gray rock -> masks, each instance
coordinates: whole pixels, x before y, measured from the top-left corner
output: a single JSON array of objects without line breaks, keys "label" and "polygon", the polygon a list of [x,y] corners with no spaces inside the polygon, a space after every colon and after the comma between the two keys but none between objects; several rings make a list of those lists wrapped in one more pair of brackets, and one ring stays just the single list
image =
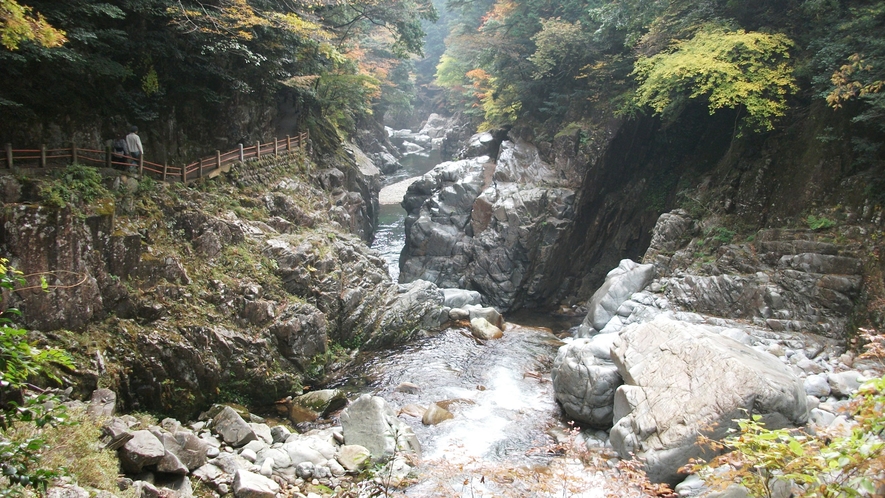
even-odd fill
[{"label": "gray rock", "polygon": [[398,419],[393,411],[382,398],[364,394],[343,411],[340,418],[346,444],[351,445],[359,445],[368,449],[375,460],[380,460],[391,457],[396,451],[415,454],[420,457],[421,451],[419,442],[410,427]]},{"label": "gray rock", "polygon": [[469,311],[469,317],[471,321],[474,319],[480,318],[485,320],[492,325],[502,330],[504,326],[504,321],[503,317],[496,309],[491,307],[471,306],[464,307]]},{"label": "gray rock", "polygon": [[615,391],[623,382],[617,368],[610,358],[611,345],[617,336],[613,334],[595,336],[591,339],[578,339],[560,348],[551,370],[552,382],[556,399],[562,406],[564,411],[573,419],[596,428],[607,429],[612,425],[613,410]]},{"label": "gray rock", "polygon": [[274,498],[276,494],[280,491],[279,485],[275,482],[267,477],[244,470],[238,470],[235,475],[233,483],[233,493],[236,498]]},{"label": "gray rock", "polygon": [[74,484],[63,483],[58,485],[53,485],[46,490],[46,498],[89,498],[90,496],[89,492],[85,489]]},{"label": "gray rock", "polygon": [[247,461],[254,464],[257,458],[257,455],[255,451],[249,448],[245,448],[240,452],[240,456]]},{"label": "gray rock", "polygon": [[858,390],[862,382],[863,378],[861,373],[856,371],[846,371],[844,372],[827,374],[827,379],[833,395],[844,398],[849,396]]},{"label": "gray rock", "polygon": [[309,480],[313,478],[316,470],[316,466],[311,462],[307,461],[299,463],[295,466],[296,475],[302,479]]},{"label": "gray rock", "polygon": [[815,409],[810,410],[810,422],[819,427],[828,427],[836,420],[836,415],[828,411],[825,411],[818,408],[813,408]]},{"label": "gray rock", "polygon": [[162,490],[172,491],[174,498],[193,498],[194,494],[192,484],[190,480],[187,476],[180,476],[174,479],[164,481],[160,487],[161,489],[161,496],[169,496],[168,493],[164,493]]},{"label": "gray rock", "polygon": [[133,437],[122,446],[118,451],[118,456],[124,472],[131,474],[136,474],[142,471],[144,467],[157,464],[165,456],[166,451],[161,441],[153,434],[149,431],[145,430],[140,430],[132,433]]},{"label": "gray rock", "polygon": [[619,266],[608,273],[604,284],[595,292],[588,305],[588,314],[576,333],[577,337],[586,337],[604,329],[611,319],[616,316],[620,306],[634,294],[642,290],[653,280],[655,273],[654,265],[649,264],[641,265],[626,259],[621,261]]},{"label": "gray rock", "polygon": [[226,406],[213,418],[213,427],[215,432],[223,438],[224,442],[236,448],[244,445],[249,442],[257,439],[257,436],[251,426],[234,410],[230,407]]},{"label": "gray rock", "polygon": [[93,418],[98,419],[112,416],[115,410],[117,397],[113,390],[106,389],[98,389],[93,391],[87,410],[87,414]]},{"label": "gray rock", "polygon": [[444,300],[444,306],[451,308],[462,308],[468,305],[481,305],[482,296],[479,292],[461,289],[446,288],[440,290],[443,292]]},{"label": "gray rock", "polygon": [[625,383],[616,391],[614,409],[614,426],[611,432],[612,445],[624,459],[635,454],[645,459],[647,473],[653,481],[675,484],[680,478],[678,471],[690,458],[713,456],[695,443],[700,431],[716,440],[736,425],[732,421],[751,413],[761,415],[767,426],[802,425],[809,418],[806,395],[802,382],[774,357],[693,325],[659,317],[650,323],[631,326],[622,331],[612,350],[612,359]]},{"label": "gray rock", "polygon": [[400,392],[410,394],[418,394],[421,390],[419,386],[413,383],[407,382],[402,382],[395,388],[395,392]]},{"label": "gray rock", "polygon": [[829,396],[831,389],[826,374],[821,374],[819,375],[810,375],[805,378],[804,383],[804,388],[807,395],[814,396],[818,398]]}]

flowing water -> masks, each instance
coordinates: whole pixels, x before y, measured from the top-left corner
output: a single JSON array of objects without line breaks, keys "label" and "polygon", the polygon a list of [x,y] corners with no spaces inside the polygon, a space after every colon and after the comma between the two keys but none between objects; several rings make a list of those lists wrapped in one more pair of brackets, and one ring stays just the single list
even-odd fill
[{"label": "flowing water", "polygon": [[[422,446],[423,457],[418,468],[419,481],[406,490],[407,496],[583,496],[590,497],[603,496],[601,477],[585,471],[582,464],[560,457],[562,445],[573,443],[554,398],[549,372],[560,342],[551,330],[564,331],[575,323],[558,323],[551,317],[533,315],[508,318],[535,326],[508,325],[502,339],[484,342],[474,339],[467,328],[451,328],[393,351],[363,354],[348,369],[348,377],[338,379],[331,387],[340,387],[355,393],[370,393],[380,396],[401,412],[399,416],[413,428]],[[399,204],[408,181],[427,172],[440,162],[439,153],[427,155],[408,155],[401,161],[404,169],[388,177],[382,194],[378,228],[373,246],[383,254],[394,280],[399,276],[399,255],[404,244],[404,226],[405,212]],[[420,416],[421,410],[435,402],[452,412],[454,418],[433,426],[423,425]],[[401,392],[395,388],[403,383],[416,384],[419,388],[416,393]]]},{"label": "flowing water", "polygon": [[[435,150],[425,154],[412,154],[404,156],[400,162],[403,168],[385,178],[385,186],[380,195],[379,221],[372,247],[379,251],[388,264],[390,274],[395,282],[399,276],[399,257],[405,242],[404,222],[406,214],[405,210],[400,206],[405,185],[412,179],[419,177],[441,162],[439,150]],[[396,188],[393,184],[399,184],[400,188]]]}]

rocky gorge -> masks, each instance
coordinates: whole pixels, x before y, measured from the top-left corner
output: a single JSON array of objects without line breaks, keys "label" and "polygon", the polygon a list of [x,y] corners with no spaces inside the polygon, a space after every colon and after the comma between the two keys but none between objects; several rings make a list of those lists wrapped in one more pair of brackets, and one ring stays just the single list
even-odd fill
[{"label": "rocky gorge", "polygon": [[[576,129],[545,142],[523,130],[496,130],[474,136],[452,160],[413,180],[404,197],[406,244],[400,258],[400,283],[394,283],[371,241],[382,179],[377,162],[395,171],[391,151],[366,154],[352,144],[339,154],[323,158],[291,157],[240,166],[229,177],[189,187],[158,185],[144,179],[106,172],[100,181],[108,197],[90,205],[51,206],[39,202],[38,175],[4,176],[5,218],[0,241],[12,264],[30,278],[48,277],[48,292],[19,291],[8,296],[38,344],[61,344],[78,358],[78,369],[62,373],[81,399],[98,387],[115,391],[122,411],[148,410],[199,422],[168,421],[144,428],[125,416],[104,420],[107,448],[117,450],[124,471],[141,496],[190,495],[190,475],[218,494],[241,497],[291,495],[328,488],[328,494],[358,492],[341,485],[370,462],[391,460],[386,472],[402,482],[421,457],[421,444],[409,425],[448,426],[468,417],[465,406],[480,404],[487,379],[444,402],[419,395],[417,409],[402,392],[420,392],[426,385],[371,386],[389,398],[340,391],[329,395],[337,404],[308,410],[307,426],[295,406],[309,386],[356,367],[358,353],[380,349],[379,363],[393,346],[446,337],[444,329],[468,336],[458,347],[494,350],[489,344],[518,334],[504,318],[521,309],[543,309],[584,321],[570,330],[537,331],[550,355],[519,375],[551,384],[545,395],[586,428],[577,445],[643,459],[649,478],[676,486],[684,477],[678,470],[692,458],[713,456],[698,437],[721,438],[743,414],[761,415],[769,426],[851,431],[846,398],[868,379],[881,375],[878,364],[861,360],[846,342],[861,301],[876,296],[876,239],[882,232],[881,207],[858,194],[862,181],[847,174],[831,195],[846,203],[814,211],[842,222],[825,228],[775,221],[812,204],[768,207],[766,226],[748,224],[739,212],[756,213],[748,200],[767,195],[771,162],[751,160],[739,176],[686,168],[679,180],[654,176],[654,144],[642,153],[653,160],[625,165],[624,134],[652,133],[641,123],[615,124],[592,133]],[[451,121],[435,117],[418,134],[424,147],[445,148]],[[237,401],[256,407],[277,407],[296,431],[222,404]],[[673,210],[677,195],[655,190],[698,179]],[[601,492],[602,482],[584,482],[570,474],[586,496]],[[676,489],[683,495],[704,492],[695,477]],[[559,440],[548,433],[548,442],[520,449],[526,453]],[[627,182],[628,168],[645,178]]]}]

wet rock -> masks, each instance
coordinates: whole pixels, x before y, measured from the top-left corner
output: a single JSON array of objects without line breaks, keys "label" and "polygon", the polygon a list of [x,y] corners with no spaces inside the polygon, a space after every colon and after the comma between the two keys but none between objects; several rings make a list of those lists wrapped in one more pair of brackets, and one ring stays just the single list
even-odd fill
[{"label": "wet rock", "polygon": [[396,451],[415,454],[420,457],[421,451],[420,444],[410,427],[398,419],[392,409],[382,398],[365,394],[360,397],[341,413],[340,419],[346,444],[351,445],[359,445],[368,449],[375,460],[379,460],[392,456]]},{"label": "wet rock", "polygon": [[435,403],[431,403],[428,408],[424,413],[422,419],[422,423],[425,425],[436,425],[446,420],[453,419],[455,415]]},{"label": "wet rock", "polygon": [[566,413],[575,420],[589,425],[594,428],[607,429],[612,426],[615,391],[623,382],[617,367],[611,360],[610,349],[617,336],[616,334],[602,334],[589,339],[577,339],[561,347],[555,359],[551,373],[556,400],[560,403]]},{"label": "wet rock", "polygon": [[410,394],[418,394],[420,391],[420,386],[412,383],[406,382],[402,382],[395,388],[395,392],[400,392]]},{"label": "wet rock", "polygon": [[628,327],[621,332],[612,349],[612,359],[625,383],[616,390],[611,443],[624,459],[634,453],[645,460],[647,473],[653,481],[675,484],[680,478],[678,471],[690,458],[711,456],[708,450],[696,444],[696,438],[701,432],[714,439],[720,439],[735,425],[733,421],[748,412],[761,415],[768,428],[804,424],[809,416],[805,391],[800,380],[776,358],[694,325],[659,317],[650,323]]},{"label": "wet rock", "polygon": [[279,485],[271,479],[258,474],[243,470],[236,471],[233,483],[233,493],[236,498],[274,498],[276,494],[280,491]]},{"label": "wet rock", "polygon": [[486,340],[498,339],[504,336],[501,329],[490,323],[484,318],[477,317],[470,320],[471,331],[473,335],[479,339]]}]

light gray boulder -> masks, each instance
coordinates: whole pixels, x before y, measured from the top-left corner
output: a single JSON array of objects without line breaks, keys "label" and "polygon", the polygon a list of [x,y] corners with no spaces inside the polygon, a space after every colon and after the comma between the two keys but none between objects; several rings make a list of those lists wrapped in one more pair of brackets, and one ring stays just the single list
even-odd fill
[{"label": "light gray boulder", "polygon": [[417,437],[409,426],[397,418],[392,408],[380,397],[364,394],[341,413],[340,420],[346,444],[362,446],[369,450],[374,460],[381,460],[391,457],[397,452],[413,453],[420,458],[421,450]]},{"label": "light gray boulder", "polygon": [[244,445],[251,441],[256,440],[257,436],[251,426],[231,407],[226,406],[213,418],[213,427],[215,432],[228,444],[236,448]]},{"label": "light gray boulder", "polygon": [[469,290],[453,288],[441,289],[444,297],[444,306],[451,308],[462,308],[468,305],[481,305],[482,296],[479,292]]},{"label": "light gray boulder", "polygon": [[819,374],[817,375],[810,375],[805,378],[804,383],[804,387],[807,395],[814,396],[818,398],[829,396],[831,391],[826,374]]},{"label": "light gray boulder", "polygon": [[131,474],[136,474],[141,472],[145,467],[157,464],[165,456],[166,451],[162,443],[154,434],[147,430],[139,430],[132,433],[133,437],[122,446],[118,451],[118,456],[124,472]]},{"label": "light gray boulder", "polygon": [[321,438],[308,436],[293,435],[283,446],[281,449],[287,453],[293,465],[296,465],[303,462],[310,462],[317,465],[335,456],[337,449],[334,445]]},{"label": "light gray boulder", "polygon": [[276,494],[280,491],[279,485],[271,479],[261,475],[244,470],[238,470],[235,475],[233,485],[233,490],[235,498],[274,498]]},{"label": "light gray boulder", "polygon": [[628,327],[622,331],[612,348],[612,359],[625,383],[617,389],[614,402],[614,426],[611,432],[611,444],[624,459],[634,454],[644,459],[649,478],[653,481],[674,484],[680,480],[678,470],[692,458],[714,456],[696,443],[700,433],[719,440],[735,425],[733,420],[758,414],[770,428],[804,424],[810,417],[803,383],[778,359],[698,326],[658,316],[653,322]]},{"label": "light gray boulder", "polygon": [[561,405],[566,414],[577,421],[587,424],[595,428],[608,429],[612,424],[615,391],[623,382],[617,368],[611,360],[610,349],[613,342],[617,338],[617,334],[602,334],[589,339],[577,339],[561,347],[554,362],[551,374],[556,399]]},{"label": "light gray boulder", "polygon": [[[651,283],[655,275],[654,265],[648,264],[640,265],[628,259],[624,259],[620,262],[619,266],[608,273],[603,284],[590,299],[588,314],[576,333],[576,337],[587,337],[602,331],[617,314],[620,307],[626,301],[635,293],[639,292]],[[608,329],[612,332],[616,332],[617,330]]]},{"label": "light gray boulder", "polygon": [[858,390],[862,382],[863,378],[860,372],[856,371],[843,371],[845,372],[827,374],[827,378],[832,394],[836,396],[845,398]]}]

